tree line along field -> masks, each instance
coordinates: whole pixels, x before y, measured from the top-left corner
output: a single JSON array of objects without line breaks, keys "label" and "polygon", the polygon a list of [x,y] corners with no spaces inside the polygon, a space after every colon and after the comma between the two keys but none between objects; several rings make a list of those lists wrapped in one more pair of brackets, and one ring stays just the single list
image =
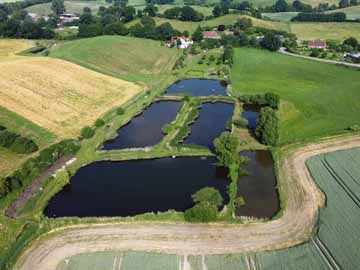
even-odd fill
[{"label": "tree line along field", "polygon": [[160,42],[151,40],[117,36],[101,36],[93,38],[77,40],[65,43],[51,50],[50,57],[58,58],[72,62],[85,67],[111,76],[138,83],[144,85],[149,85],[154,83],[154,75],[161,77],[167,77],[179,55],[177,50],[168,49],[162,46]]},{"label": "tree line along field", "polygon": [[282,99],[280,114],[281,123],[280,128],[280,143],[284,144],[295,141],[307,140],[312,137],[325,136],[343,131],[352,125],[359,123],[360,107],[360,81],[353,79],[359,77],[359,71],[353,69],[301,59],[260,50],[245,48],[235,49],[235,58],[232,70],[232,91],[244,94],[271,92],[279,94]]},{"label": "tree line along field", "polygon": [[154,269],[203,270],[250,270],[254,269],[267,270],[295,270],[312,269],[316,270],[339,269],[349,270],[356,269],[360,262],[358,254],[358,240],[360,236],[359,228],[360,224],[359,208],[360,180],[360,147],[348,150],[342,150],[313,157],[307,161],[307,165],[314,179],[326,196],[326,206],[320,210],[319,223],[319,231],[309,242],[288,249],[264,252],[225,255],[197,256],[189,255],[181,256],[139,252],[107,252],[85,253],[68,258],[60,263],[56,270],[80,270],[105,269],[133,270],[137,269],[150,270]]},{"label": "tree line along field", "polygon": [[[325,12],[325,13],[329,13],[342,12],[346,14],[346,18],[349,20],[353,20],[360,19],[360,6],[350,6],[352,7],[348,7]],[[263,18],[266,18],[277,21],[289,21],[299,13],[297,12],[280,12],[276,13],[262,13]]]},{"label": "tree line along field", "polygon": [[[174,29],[181,31],[188,31],[192,34],[199,26],[204,27],[216,27],[221,24],[226,25],[234,24],[239,18],[244,17],[250,18],[254,26],[283,31],[295,34],[299,40],[326,39],[341,41],[351,36],[360,39],[360,24],[349,22],[338,23],[330,22],[332,23],[313,22],[307,23],[279,21],[273,21],[254,18],[245,15],[230,14],[212,19],[199,22],[188,22],[170,19],[154,17],[157,26],[163,23],[170,23]],[[129,28],[140,21],[137,19],[126,24]]]}]

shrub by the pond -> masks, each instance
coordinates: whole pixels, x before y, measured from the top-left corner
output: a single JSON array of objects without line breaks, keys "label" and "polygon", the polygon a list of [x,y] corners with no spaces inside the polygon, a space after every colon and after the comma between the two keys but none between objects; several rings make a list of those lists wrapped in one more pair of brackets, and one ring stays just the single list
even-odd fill
[{"label": "shrub by the pond", "polygon": [[201,189],[191,196],[193,200],[196,204],[193,207],[185,211],[184,214],[185,220],[192,222],[209,222],[214,221],[217,219],[219,207],[223,204],[223,199],[219,191],[211,187],[206,187]]},{"label": "shrub by the pond", "polygon": [[170,124],[165,124],[162,128],[162,132],[166,135],[167,134],[171,131],[172,127],[172,125]]},{"label": "shrub by the pond", "polygon": [[81,134],[82,138],[86,138],[84,139],[90,138],[94,136],[95,132],[91,127],[87,126],[81,129]]},{"label": "shrub by the pond", "polygon": [[265,96],[266,104],[272,108],[274,109],[278,109],[279,108],[280,100],[280,96],[276,94],[272,93],[266,93]]},{"label": "shrub by the pond", "polygon": [[193,201],[196,203],[208,202],[209,203],[214,206],[219,207],[222,205],[223,201],[223,199],[219,191],[212,187],[205,187],[198,191],[194,194],[192,196]]},{"label": "shrub by the pond", "polygon": [[232,164],[237,162],[237,160],[239,156],[237,151],[239,143],[238,139],[229,132],[223,132],[220,136],[214,140],[214,144],[218,161],[220,165],[228,167]]},{"label": "shrub by the pond", "polygon": [[193,207],[185,211],[184,215],[185,219],[186,220],[190,222],[209,222],[214,221],[217,219],[218,211],[217,207],[207,202],[201,202],[203,203],[198,203]]},{"label": "shrub by the pond", "polygon": [[122,115],[126,112],[125,111],[122,107],[118,107],[120,108],[117,108],[116,112],[118,115]]},{"label": "shrub by the pond", "polygon": [[278,141],[279,137],[278,133],[279,125],[279,120],[276,111],[274,110],[270,107],[265,107],[261,109],[255,132],[256,137],[258,138],[261,143],[268,145],[276,145]]},{"label": "shrub by the pond", "polygon": [[97,119],[95,123],[96,128],[97,127],[100,127],[104,125],[105,123],[106,122],[102,119]]},{"label": "shrub by the pond", "polygon": [[243,128],[247,128],[248,126],[248,120],[244,118],[239,118],[241,119],[233,120],[233,124],[237,127]]}]

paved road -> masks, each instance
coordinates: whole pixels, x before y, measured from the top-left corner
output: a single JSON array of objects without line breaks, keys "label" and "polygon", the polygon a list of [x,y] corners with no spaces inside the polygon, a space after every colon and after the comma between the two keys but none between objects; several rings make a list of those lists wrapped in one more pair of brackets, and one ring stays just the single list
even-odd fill
[{"label": "paved road", "polygon": [[20,258],[15,269],[28,270],[44,270],[55,269],[59,262],[70,256],[86,252],[92,252],[108,250],[131,250],[152,251],[182,255],[192,254],[198,255],[239,253],[249,251],[259,251],[286,248],[307,241],[313,232],[317,221],[319,210],[324,204],[325,198],[314,182],[305,164],[306,160],[312,156],[342,149],[348,149],[360,146],[360,135],[346,137],[329,140],[314,144],[310,144],[298,149],[287,149],[286,156],[280,163],[279,180],[282,190],[288,195],[284,198],[286,207],[281,217],[273,221],[245,224],[191,224],[156,222],[128,222],[108,224],[75,226],[49,233],[33,243]]},{"label": "paved road", "polygon": [[282,54],[299,58],[307,59],[310,60],[315,61],[332,64],[345,66],[359,68],[360,70],[360,64],[351,63],[338,61],[326,59],[312,57],[300,55],[288,52],[286,49],[287,48],[281,47],[278,52]]}]

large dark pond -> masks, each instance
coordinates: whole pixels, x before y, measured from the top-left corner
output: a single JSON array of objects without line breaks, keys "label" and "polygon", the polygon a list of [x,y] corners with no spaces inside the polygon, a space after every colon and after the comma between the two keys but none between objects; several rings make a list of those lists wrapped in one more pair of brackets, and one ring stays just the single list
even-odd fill
[{"label": "large dark pond", "polygon": [[180,104],[179,102],[167,101],[162,101],[153,104],[149,107],[141,114],[135,117],[125,126],[118,130],[118,136],[113,140],[105,142],[103,146],[103,149],[107,150],[129,148],[152,146],[160,142],[163,136],[162,127],[167,123],[171,122],[176,117]]},{"label": "large dark pond", "polygon": [[46,216],[50,217],[73,216],[85,217],[100,216],[131,216],[148,212],[165,211],[171,209],[183,211],[193,206],[191,195],[200,189],[207,186],[213,187],[219,190],[227,202],[226,188],[229,183],[226,170],[223,168],[214,166],[215,158],[183,158],[166,158],[150,160],[125,161],[117,162],[97,162],[81,168],[71,180],[70,184],[52,198],[45,211]]},{"label": "large dark pond", "polygon": [[164,92],[167,94],[190,94],[194,96],[202,96],[219,95],[224,96],[228,95],[226,91],[227,87],[226,83],[221,81],[215,80],[188,79],[182,80],[175,83],[171,86]]},{"label": "large dark pond", "polygon": [[261,107],[257,105],[249,104],[244,104],[243,107],[242,117],[248,120],[248,128],[255,131],[257,122],[258,117]]},{"label": "large dark pond", "polygon": [[226,130],[226,124],[228,120],[232,117],[234,108],[233,104],[221,103],[206,103],[202,105],[200,112],[199,117],[196,121],[191,127],[191,132],[184,142],[184,143],[189,144],[196,144],[208,147],[212,150],[214,150],[213,142],[222,132]]},{"label": "large dark pond", "polygon": [[244,197],[246,204],[236,209],[236,215],[238,216],[267,217],[271,217],[275,215],[279,209],[279,201],[276,186],[276,177],[275,177],[273,160],[269,151],[261,151],[244,151],[239,154],[249,157],[250,161],[245,166],[249,174],[239,178],[238,185],[238,196]]}]

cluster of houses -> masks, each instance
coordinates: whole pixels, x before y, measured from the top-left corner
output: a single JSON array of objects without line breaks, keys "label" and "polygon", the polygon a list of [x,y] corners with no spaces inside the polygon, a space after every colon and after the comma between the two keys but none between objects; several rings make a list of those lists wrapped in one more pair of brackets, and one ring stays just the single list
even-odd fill
[{"label": "cluster of houses", "polygon": [[[193,44],[193,42],[190,38],[183,36],[174,36],[176,37],[171,37],[171,39],[166,42],[166,46],[169,47],[175,47],[183,49],[185,49],[189,47]],[[216,32],[215,30],[213,31],[204,31],[202,32],[204,40],[205,39],[220,39],[221,37],[217,30]]]},{"label": "cluster of houses", "polygon": [[[59,15],[59,20],[58,27],[63,26],[67,23],[70,23],[80,19],[80,15],[71,13],[65,13]],[[28,14],[34,22],[36,22],[41,19],[43,19],[46,21],[50,20],[49,19],[49,16],[45,15],[41,15],[36,13],[28,13]]]},{"label": "cluster of houses", "polygon": [[[322,40],[313,40],[308,42],[308,48],[311,49],[318,49],[325,50],[327,49],[327,45],[326,41]],[[355,63],[360,63],[360,53],[358,52],[345,52],[343,56],[345,61],[347,61]]]}]

